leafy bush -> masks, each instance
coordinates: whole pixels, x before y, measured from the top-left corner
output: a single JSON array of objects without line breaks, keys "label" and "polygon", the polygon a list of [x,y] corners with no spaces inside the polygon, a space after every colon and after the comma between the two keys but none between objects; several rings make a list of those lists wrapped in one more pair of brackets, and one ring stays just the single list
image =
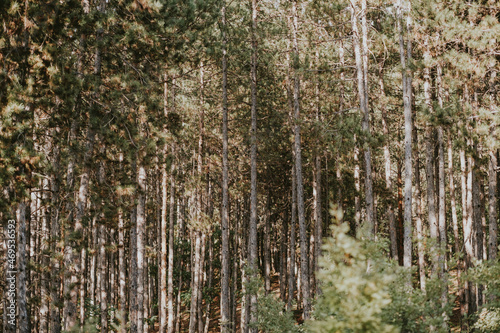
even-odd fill
[{"label": "leafy bush", "polygon": [[368,332],[372,333],[393,332],[448,332],[446,321],[452,307],[448,304],[442,307],[441,299],[442,291],[447,280],[431,279],[427,281],[427,293],[413,287],[411,283],[412,273],[410,269],[400,267],[394,262],[388,259],[384,247],[384,242],[376,242],[356,239],[347,235],[349,228],[346,224],[332,227],[332,237],[325,241],[323,257],[320,259],[321,269],[319,273],[323,294],[318,297],[314,312],[314,319],[307,324],[310,332]]},{"label": "leafy bush", "polygon": [[365,332],[375,333],[380,332],[399,332],[399,328],[383,321],[382,311],[392,302],[389,289],[396,276],[391,266],[387,264],[381,256],[376,255],[381,252],[377,244],[370,242],[363,242],[347,235],[349,228],[347,224],[332,227],[333,237],[326,240],[323,248],[324,254],[320,260],[321,269],[318,276],[321,281],[322,295],[318,297],[315,308],[312,321],[308,322],[308,327],[311,332],[354,332],[358,333]]},{"label": "leafy bush", "polygon": [[390,290],[390,295],[392,302],[384,309],[383,314],[384,320],[400,328],[402,332],[422,333],[433,332],[449,332],[446,321],[452,309],[451,304],[447,303],[443,309],[441,298],[442,292],[444,285],[448,281],[437,278],[428,279],[426,283],[426,292],[416,289],[408,285],[405,281],[410,281],[411,277],[411,271],[398,266],[397,271],[398,276],[392,284]]},{"label": "leafy bush", "polygon": [[497,259],[484,262],[471,269],[468,273],[468,277],[471,281],[485,286],[484,294],[486,303],[479,313],[478,318],[473,327],[480,332],[500,332],[500,261],[498,257]]}]

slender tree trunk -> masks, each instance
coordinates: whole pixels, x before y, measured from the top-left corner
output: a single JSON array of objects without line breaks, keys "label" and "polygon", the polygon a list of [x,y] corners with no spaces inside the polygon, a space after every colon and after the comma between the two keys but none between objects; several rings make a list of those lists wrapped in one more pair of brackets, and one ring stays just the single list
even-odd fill
[{"label": "slender tree trunk", "polygon": [[489,151],[489,168],[488,170],[489,184],[489,232],[488,253],[489,251],[488,260],[495,260],[497,256],[498,248],[498,224],[497,219],[498,215],[497,192],[497,167],[498,169],[497,157],[494,151]]},{"label": "slender tree trunk", "polygon": [[[247,291],[248,278],[247,273],[247,267],[245,264],[245,258],[248,258],[248,249],[249,245],[247,240],[248,238],[247,229],[249,233],[249,231],[244,219],[241,220],[242,225],[240,229],[240,234],[238,235],[239,241],[240,254],[241,282],[241,301],[240,324],[240,331],[243,333],[248,333],[248,329],[250,306],[250,296]],[[245,197],[244,204],[244,212],[248,214],[247,207],[247,201]]]},{"label": "slender tree trunk", "polygon": [[300,240],[301,260],[301,287],[303,306],[304,319],[309,319],[310,315],[311,307],[309,275],[309,256],[307,234],[307,226],[305,221],[304,200],[304,195],[302,173],[301,139],[300,114],[300,80],[298,74],[298,57],[299,57],[297,36],[298,24],[298,19],[296,6],[296,2],[292,2],[292,9],[293,20],[292,27],[293,45],[294,61],[294,84],[293,88],[294,110],[294,137],[295,163],[297,183],[297,202]]},{"label": "slender tree trunk", "polygon": [[[439,273],[439,250],[438,252],[439,236],[438,221],[436,215],[436,208],[435,183],[434,166],[435,162],[434,157],[434,139],[433,141],[434,132],[429,123],[426,136],[426,166],[427,188],[428,215],[429,219],[429,225],[431,241],[430,252],[433,265],[432,271],[433,275]],[[424,68],[424,94],[427,107],[432,111],[430,84],[430,72],[429,68]]]},{"label": "slender tree trunk", "polygon": [[197,332],[197,325],[198,303],[200,280],[200,273],[201,251],[202,241],[201,236],[201,232],[196,230],[197,231],[193,231],[195,244],[194,249],[193,265],[192,269],[193,273],[193,285],[191,299],[191,308],[190,315],[189,332],[192,333]]},{"label": "slender tree trunk", "polygon": [[[248,266],[251,273],[250,278],[256,279],[257,275],[257,136],[257,48],[257,0],[252,0],[251,6],[252,14],[251,41],[252,39],[251,68],[251,154],[251,164],[250,168],[251,178],[250,209],[249,240],[248,245]],[[256,324],[257,320],[257,296],[255,292],[251,292],[250,296],[250,308],[249,319],[252,324]],[[249,331],[252,333],[257,333],[256,327],[251,327]]]},{"label": "slender tree trunk", "polygon": [[136,223],[137,233],[136,237],[137,245],[137,332],[140,333],[144,332],[144,308],[147,304],[144,303],[145,293],[145,275],[144,270],[147,269],[146,263],[145,252],[146,214],[145,208],[146,200],[146,169],[143,163],[144,157],[140,156],[139,161],[137,179],[137,219]]},{"label": "slender tree trunk", "polygon": [[296,183],[295,162],[292,168],[292,189],[291,200],[292,202],[291,209],[290,239],[289,246],[288,265],[289,271],[288,290],[289,288],[287,308],[289,310],[293,309],[292,308],[292,304],[295,297],[296,286],[295,271],[295,258],[296,236],[295,230],[296,226],[296,214],[297,206],[296,199],[297,201],[296,188]]},{"label": "slender tree trunk", "polygon": [[[367,77],[365,77],[365,67],[368,67],[364,63],[365,53],[367,53],[367,43],[365,38],[366,20],[365,11],[367,2],[363,0],[361,12],[362,30],[363,38],[361,38],[358,29],[358,6],[351,0],[351,19],[353,34],[353,43],[357,74],[357,86],[361,112],[363,116],[362,121],[362,129],[366,137],[366,143],[363,144],[363,148],[365,161],[365,184],[366,218],[367,230],[372,238],[374,234],[373,193],[371,162],[371,153],[368,139],[370,135],[369,116],[367,84]],[[361,50],[360,39],[363,47]]]},{"label": "slender tree trunk", "polygon": [[[52,190],[51,203],[52,208],[51,211],[51,250],[52,256],[51,260],[52,272],[52,277],[50,280],[50,296],[51,300],[50,319],[50,333],[61,333],[60,300],[60,293],[61,277],[60,279],[61,268],[59,256],[60,248],[58,244],[60,239],[60,229],[59,216],[60,210],[59,206],[60,202],[59,194],[60,180],[60,175],[59,170],[60,164],[60,153],[59,146],[56,142],[53,149],[52,168],[54,169],[51,180],[51,192]],[[54,135],[58,135],[58,128],[54,133]]]},{"label": "slender tree trunk", "polygon": [[167,302],[168,313],[167,330],[168,333],[173,333],[174,329],[174,278],[173,280],[175,250],[174,245],[174,230],[175,214],[174,215],[175,204],[175,142],[172,142],[171,149],[172,159],[170,173],[170,191],[169,214],[168,246],[168,261]]},{"label": "slender tree trunk", "polygon": [[460,251],[460,244],[459,233],[457,212],[456,205],[456,200],[454,179],[453,156],[453,151],[451,137],[451,133],[448,138],[448,161],[449,179],[450,199],[450,203],[451,207],[453,228],[454,238],[454,249],[457,255]]},{"label": "slender tree trunk", "polygon": [[[42,198],[41,203],[42,205],[40,213],[41,219],[41,233],[40,237],[41,241],[40,247],[42,271],[40,285],[40,298],[39,333],[47,333],[49,329],[48,325],[49,305],[49,273],[48,269],[49,263],[48,249],[49,237],[49,229],[48,220],[49,212],[47,208],[48,202],[48,196],[49,186],[48,179],[44,178],[41,182]],[[50,145],[47,145],[45,153],[48,154],[50,150]]]},{"label": "slender tree trunk", "polygon": [[415,154],[415,181],[416,215],[415,224],[417,235],[417,249],[418,259],[419,275],[420,287],[422,291],[426,290],[425,260],[424,235],[422,217],[423,196],[422,195],[420,177],[420,163],[418,141],[418,134],[416,128],[414,124],[413,141]]},{"label": "slender tree trunk", "polygon": [[[167,294],[167,221],[168,187],[168,179],[166,161],[165,161],[168,151],[166,144],[163,148],[163,164],[161,168],[162,176],[162,203],[161,210],[160,233],[160,291],[159,314],[159,332],[162,333],[167,330],[167,301],[168,303]],[[164,74],[164,116],[168,117],[168,79],[167,74]],[[168,333],[173,333],[169,328]]]},{"label": "slender tree trunk", "polygon": [[17,287],[17,303],[18,311],[17,316],[19,333],[28,333],[30,332],[27,302],[26,293],[27,288],[26,271],[27,260],[26,249],[26,204],[22,201],[18,206],[16,214],[18,227],[17,234]]},{"label": "slender tree trunk", "polygon": [[221,325],[221,333],[228,333],[231,331],[229,297],[230,260],[229,245],[229,210],[228,193],[229,189],[228,162],[228,117],[227,94],[227,54],[226,46],[227,42],[226,37],[226,5],[224,0],[222,10],[222,44],[222,51],[223,55],[222,62],[222,107],[223,119],[222,124],[223,146],[222,194],[221,231],[222,235],[221,254]]},{"label": "slender tree trunk", "polygon": [[[472,156],[468,156],[467,160],[468,164],[467,177],[467,225],[464,231],[464,240],[466,243],[465,247],[466,249],[467,268],[472,267],[473,263],[473,258],[475,258],[475,245],[476,237],[474,225],[473,191],[473,178],[474,160]],[[476,286],[469,282],[469,298],[468,313],[471,314],[477,311],[477,306],[476,299],[477,293]]]},{"label": "slender tree trunk", "polygon": [[[386,188],[389,194],[393,192],[391,176],[391,165],[389,145],[388,143],[389,139],[389,134],[387,118],[387,111],[385,107],[385,103],[383,103],[381,107],[382,117],[382,122],[383,132],[386,139],[384,146],[384,158],[385,176]],[[396,230],[395,219],[393,208],[393,202],[392,198],[389,198],[387,206],[387,215],[389,223],[389,230],[391,249],[391,253],[392,257],[395,261],[399,262],[398,254]],[[381,93],[381,97],[384,101],[386,97],[385,91],[385,87],[383,79],[383,66],[381,66],[379,73],[379,84]]]},{"label": "slender tree trunk", "polygon": [[106,247],[106,228],[102,220],[99,226],[99,255],[98,259],[100,263],[99,267],[100,281],[99,292],[100,290],[100,299],[101,321],[101,332],[108,332],[108,325],[107,310],[108,306],[107,301],[107,295],[108,289],[106,285],[107,279],[106,280],[107,274]]},{"label": "slender tree trunk", "polygon": [[264,231],[263,240],[264,244],[263,248],[264,254],[264,284],[266,296],[271,290],[271,242],[270,207],[270,192],[268,188],[266,208],[265,211]]},{"label": "slender tree trunk", "polygon": [[[213,245],[212,238],[213,237],[209,236],[208,243],[208,252],[209,250],[208,259],[208,264],[209,266],[207,274],[208,275],[207,280],[207,290],[211,290],[213,282],[213,249]],[[211,301],[207,299],[206,303],[205,322],[203,333],[208,333],[209,331],[210,322],[211,316]]]},{"label": "slender tree trunk", "polygon": [[[138,313],[137,288],[138,288],[138,263],[136,259],[138,255],[137,250],[137,207],[134,207],[131,212],[130,248],[129,261],[130,265],[129,274],[130,278],[129,297],[129,311],[130,333],[137,333],[138,331],[137,321]],[[134,164],[133,169],[133,173],[136,174],[136,168]]]},{"label": "slender tree trunk", "polygon": [[398,263],[401,267],[405,263],[403,262],[404,252],[404,223],[403,216],[404,212],[403,197],[403,191],[402,168],[402,163],[398,159],[397,164],[397,179],[398,211],[398,219],[396,227],[396,232],[397,236],[396,236],[398,248]]},{"label": "slender tree trunk", "polygon": [[[403,97],[404,101],[405,135],[405,176],[404,205],[404,252],[403,263],[405,267],[411,267],[412,255],[412,169],[412,113],[411,106],[412,82],[411,74],[407,68],[407,60],[411,62],[411,45],[410,38],[407,42],[407,54],[405,55],[402,20],[402,2],[399,2],[398,15],[398,27],[399,39],[400,59],[402,66]],[[407,32],[409,36],[409,23],[407,26]]]},{"label": "slender tree trunk", "polygon": [[285,211],[285,216],[282,223],[282,232],[280,240],[280,294],[282,302],[285,303],[287,302],[286,292],[287,288],[287,260],[288,256],[287,252],[288,232],[288,211]]}]

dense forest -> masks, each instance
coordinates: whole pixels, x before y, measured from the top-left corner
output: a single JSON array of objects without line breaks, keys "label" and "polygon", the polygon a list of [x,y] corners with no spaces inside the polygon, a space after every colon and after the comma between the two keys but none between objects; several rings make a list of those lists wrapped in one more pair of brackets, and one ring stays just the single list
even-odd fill
[{"label": "dense forest", "polygon": [[231,0],[4,0],[0,2],[0,212],[2,243],[0,250],[0,324],[3,332],[37,333],[86,332],[198,332],[500,332],[500,266],[498,249],[500,129],[499,125],[500,3],[496,0]]}]

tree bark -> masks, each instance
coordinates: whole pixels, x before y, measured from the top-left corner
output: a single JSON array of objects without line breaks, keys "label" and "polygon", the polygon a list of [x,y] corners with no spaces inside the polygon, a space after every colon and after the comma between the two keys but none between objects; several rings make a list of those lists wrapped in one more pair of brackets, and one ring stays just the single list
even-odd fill
[{"label": "tree bark", "polygon": [[[412,129],[413,131],[412,120],[411,99],[412,89],[411,85],[412,83],[411,72],[408,72],[407,63],[411,61],[411,43],[409,38],[407,42],[407,53],[405,57],[405,53],[402,20],[402,3],[400,0],[398,11],[398,27],[399,39],[400,59],[402,66],[403,98],[404,102],[405,134],[405,179],[404,202],[404,250],[403,265],[406,267],[411,267],[412,255]],[[407,25],[407,32],[409,36],[409,22]]]},{"label": "tree bark", "polygon": [[453,156],[453,151],[451,138],[451,134],[449,134],[448,141],[448,165],[449,179],[450,199],[451,211],[452,215],[452,219],[454,238],[454,249],[456,254],[460,253],[460,244],[459,233],[457,212],[456,205],[456,200],[454,179]]},{"label": "tree bark", "polygon": [[298,73],[298,67],[299,57],[297,36],[298,24],[298,19],[296,6],[296,2],[292,2],[292,9],[293,20],[292,25],[293,46],[294,62],[294,84],[293,89],[294,111],[294,139],[295,163],[297,183],[297,203],[300,239],[301,262],[301,286],[304,320],[309,319],[311,308],[310,292],[309,273],[309,257],[307,233],[307,226],[305,221],[304,200],[304,195],[302,173],[301,139],[300,112],[300,81]]},{"label": "tree bark", "polygon": [[488,171],[489,187],[489,232],[488,253],[489,251],[488,260],[495,260],[497,256],[498,248],[498,224],[497,219],[498,215],[497,190],[497,170],[498,166],[497,157],[494,151],[489,151],[489,167]]},{"label": "tree bark", "polygon": [[146,199],[146,170],[142,155],[139,160],[137,179],[137,218],[136,223],[137,233],[136,237],[137,245],[137,318],[137,333],[141,333],[144,332],[144,307],[148,305],[144,301],[146,289],[145,278],[145,267],[147,270],[147,260],[145,257],[145,246],[146,224],[146,213],[145,209]]},{"label": "tree bark", "polygon": [[[251,144],[251,158],[250,166],[251,180],[250,209],[249,239],[248,246],[248,257],[247,261],[250,272],[250,278],[256,279],[257,275],[257,135],[257,47],[257,0],[252,0],[251,5],[252,16],[251,39],[252,43],[251,62],[251,136],[250,140]],[[253,290],[249,296],[250,305],[249,314],[249,319],[252,324],[256,324],[257,320],[257,295]],[[257,333],[257,329],[254,327],[250,328],[250,333]]]},{"label": "tree bark", "polygon": [[[358,21],[357,16],[358,6],[351,0],[351,19],[353,34],[353,43],[357,74],[357,81],[358,95],[360,102],[360,107],[362,115],[362,129],[366,137],[363,141],[363,147],[365,162],[365,183],[366,219],[367,231],[370,237],[374,238],[374,228],[373,197],[372,175],[371,164],[371,154],[369,140],[370,133],[369,116],[367,84],[368,79],[365,75],[365,67],[367,68],[363,61],[367,52],[366,39],[365,35],[366,31],[366,1],[363,0],[361,12],[362,30],[362,39],[358,31]],[[364,48],[361,51],[360,38]]]},{"label": "tree bark", "polygon": [[[392,185],[391,172],[391,165],[389,145],[388,143],[389,139],[389,134],[387,116],[387,111],[384,102],[381,106],[382,120],[383,133],[386,138],[383,150],[384,150],[384,159],[385,177],[386,189],[390,196],[393,191]],[[390,197],[387,204],[387,216],[389,224],[389,230],[391,250],[391,255],[393,259],[399,263],[398,252],[395,219],[393,208],[393,202],[392,197]],[[381,95],[381,98],[385,101],[386,96],[385,91],[385,87],[383,79],[383,66],[381,66],[379,73],[379,83]]]},{"label": "tree bark", "polygon": [[29,322],[26,293],[27,286],[26,273],[27,258],[26,251],[26,204],[22,202],[18,204],[16,215],[17,215],[18,230],[17,239],[17,268],[18,272],[17,281],[17,287],[18,289],[17,294],[18,312],[17,317],[19,325],[18,328],[20,333],[29,333],[30,331]]},{"label": "tree bark", "polygon": [[415,224],[417,235],[417,249],[418,259],[419,275],[420,289],[425,292],[426,289],[425,261],[424,235],[422,217],[423,196],[422,195],[420,177],[420,163],[418,141],[418,134],[416,128],[414,124],[413,140],[415,155],[415,183],[416,213]]},{"label": "tree bark", "polygon": [[229,245],[229,213],[228,190],[229,183],[228,168],[228,117],[227,94],[227,54],[226,46],[227,42],[226,35],[226,4],[224,0],[222,10],[222,81],[222,127],[223,143],[222,178],[222,200],[221,223],[222,244],[221,245],[221,319],[221,333],[228,333],[231,331],[229,299],[230,260]]},{"label": "tree bark", "polygon": [[[160,278],[159,285],[160,283],[159,322],[159,332],[164,333],[167,329],[167,310],[168,306],[167,291],[167,234],[167,219],[168,197],[168,178],[166,162],[168,150],[166,144],[163,148],[163,152],[162,156],[163,162],[161,167],[162,177],[162,182],[161,186],[162,190],[161,216],[160,227]],[[168,115],[168,78],[166,73],[163,77],[164,81],[164,115],[166,119]],[[172,333],[169,329],[167,333]]]}]

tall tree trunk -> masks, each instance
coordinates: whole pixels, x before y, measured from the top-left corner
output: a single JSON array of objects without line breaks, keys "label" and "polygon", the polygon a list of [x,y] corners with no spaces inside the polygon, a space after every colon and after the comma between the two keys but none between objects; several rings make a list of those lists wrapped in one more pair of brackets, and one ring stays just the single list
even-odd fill
[{"label": "tall tree trunk", "polygon": [[[438,274],[439,270],[439,250],[438,252],[439,236],[438,221],[436,215],[436,206],[435,183],[434,166],[435,162],[434,155],[434,130],[429,123],[426,135],[426,166],[427,188],[428,216],[431,241],[430,251],[432,264],[433,262],[432,271],[433,275]],[[427,107],[432,111],[430,77],[430,69],[426,67],[424,70],[424,96]],[[429,57],[428,53],[423,57]]]},{"label": "tall tree trunk", "polygon": [[302,173],[301,139],[300,114],[300,81],[298,73],[298,68],[299,56],[297,35],[298,25],[298,18],[296,6],[296,2],[292,2],[292,9],[293,20],[292,27],[293,45],[294,61],[294,84],[293,89],[294,111],[294,139],[295,162],[297,185],[297,201],[300,241],[301,259],[301,287],[303,306],[304,319],[309,319],[311,308],[309,274],[309,257],[307,233],[307,226],[305,221],[304,200],[304,195]]},{"label": "tall tree trunk", "polygon": [[424,235],[422,217],[423,196],[422,195],[420,177],[420,163],[418,141],[418,134],[416,128],[414,124],[413,140],[415,155],[415,181],[416,215],[415,224],[417,235],[417,247],[418,261],[419,273],[420,289],[425,292],[426,289],[425,261]]},{"label": "tall tree trunk", "polygon": [[[467,177],[467,224],[465,229],[464,227],[464,237],[466,252],[466,263],[468,268],[473,266],[473,258],[475,258],[475,245],[476,237],[474,223],[473,191],[473,178],[474,160],[472,156],[468,156],[467,159],[468,164]],[[477,293],[476,286],[469,282],[469,296],[468,313],[471,314],[477,311],[477,306],[476,299]]]},{"label": "tall tree trunk", "polygon": [[223,151],[222,180],[222,200],[221,223],[222,244],[221,245],[221,296],[220,300],[221,312],[221,333],[228,333],[231,331],[229,299],[230,260],[229,245],[229,213],[228,190],[229,183],[228,174],[228,117],[227,94],[227,54],[226,46],[227,42],[226,37],[226,5],[224,0],[222,10],[222,51],[223,55],[222,62],[222,118]]},{"label": "tall tree trunk", "polygon": [[144,165],[144,157],[140,155],[139,160],[137,179],[137,205],[136,230],[137,252],[137,328],[137,332],[140,333],[144,332],[144,308],[147,304],[144,303],[145,293],[145,268],[147,269],[145,254],[146,219],[146,213],[145,209],[146,199],[146,169]]},{"label": "tall tree trunk", "polygon": [[[370,125],[369,102],[368,73],[368,49],[367,42],[368,38],[367,33],[367,18],[366,20],[367,7],[366,0],[361,0],[361,19],[362,41],[362,56],[363,78],[363,87],[364,109],[361,103],[361,111],[363,112],[362,129],[365,135],[370,139]],[[368,229],[371,234],[371,238],[375,236],[375,228],[376,224],[375,217],[375,210],[373,193],[373,189],[371,153],[371,149],[369,139],[364,142],[363,148],[365,163],[365,191],[366,213]],[[357,26],[353,32],[353,33],[358,34]]]},{"label": "tall tree trunk", "polygon": [[[405,57],[405,53],[402,22],[402,3],[400,0],[398,11],[398,22],[399,43],[400,59],[402,66],[403,98],[404,102],[405,134],[405,179],[404,202],[404,252],[403,263],[405,267],[411,267],[412,255],[412,132],[413,128],[412,123],[411,96],[412,92],[412,80],[411,75],[408,71],[406,62],[411,60],[411,43],[409,38],[407,42],[407,53]],[[407,25],[408,35],[410,35],[409,26],[409,22]]]},{"label": "tall tree trunk", "polygon": [[[251,148],[250,166],[251,180],[250,207],[249,241],[248,242],[248,266],[251,273],[250,278],[256,279],[257,275],[257,136],[257,48],[257,0],[252,0],[251,4],[252,16],[251,39],[252,43],[251,62]],[[255,292],[251,292],[250,296],[250,308],[249,319],[252,324],[256,324],[257,320],[257,296]],[[250,327],[250,333],[257,333],[257,327]]]},{"label": "tall tree trunk", "polygon": [[[357,82],[358,94],[360,102],[360,107],[362,115],[362,129],[366,137],[363,141],[363,147],[365,162],[365,185],[366,217],[367,230],[372,238],[374,234],[373,193],[371,162],[371,153],[368,139],[370,134],[368,101],[367,82],[368,77],[365,77],[365,67],[367,68],[363,61],[367,52],[367,43],[365,38],[366,28],[366,9],[366,1],[363,0],[361,12],[362,30],[363,38],[361,38],[358,29],[358,6],[351,0],[351,19],[353,34],[353,43],[357,74]],[[360,38],[363,47],[362,50],[360,44]]]},{"label": "tall tree trunk", "polygon": [[[383,102],[381,107],[383,132],[385,137],[384,149],[384,158],[385,176],[386,188],[389,194],[393,192],[391,176],[391,165],[389,143],[388,145],[389,138],[389,134],[387,118],[387,111],[385,107],[385,102]],[[388,199],[387,210],[387,216],[389,223],[389,230],[391,250],[391,256],[395,261],[399,262],[398,253],[395,219],[393,208],[393,202],[392,197]],[[386,96],[385,91],[385,87],[383,79],[383,66],[381,66],[379,72],[379,83],[381,94],[381,98],[385,101]]]},{"label": "tall tree trunk", "polygon": [[[60,202],[59,194],[60,180],[59,166],[60,160],[60,151],[58,143],[55,143],[53,149],[52,167],[54,171],[51,178],[51,207],[51,235],[52,241],[50,245],[52,254],[51,261],[52,270],[53,274],[50,280],[50,296],[51,300],[50,319],[50,333],[61,333],[60,300],[60,284],[61,286],[60,271],[61,267],[59,258],[60,248],[58,244],[60,236],[60,229],[59,216],[60,210],[59,206]],[[53,132],[54,136],[58,135],[58,129]]]},{"label": "tall tree trunk", "polygon": [[[40,187],[42,191],[41,209],[40,213],[41,219],[41,233],[40,237],[41,241],[40,247],[42,271],[41,273],[40,290],[40,314],[39,327],[38,329],[40,333],[44,333],[48,332],[49,298],[49,270],[47,269],[49,266],[48,245],[49,241],[49,227],[48,223],[49,211],[47,207],[48,203],[48,196],[49,186],[48,179],[45,178],[40,181]],[[49,155],[50,145],[47,144],[45,153]]]},{"label": "tall tree trunk", "polygon": [[175,214],[174,215],[175,204],[175,142],[172,142],[171,146],[172,162],[170,172],[170,191],[169,214],[168,246],[168,261],[167,302],[168,313],[167,330],[168,333],[173,333],[174,329],[174,278],[173,280],[175,250],[174,245],[174,230]]},{"label": "tall tree trunk", "polygon": [[[163,161],[161,169],[162,175],[162,203],[161,210],[160,233],[160,278],[159,285],[160,283],[159,322],[159,332],[164,333],[167,329],[167,301],[168,303],[167,294],[167,223],[168,189],[168,179],[166,161],[168,150],[166,144],[163,148],[163,155],[162,157]],[[168,115],[168,78],[167,74],[164,74],[164,115],[166,119]],[[172,333],[169,329],[168,333]]]}]

